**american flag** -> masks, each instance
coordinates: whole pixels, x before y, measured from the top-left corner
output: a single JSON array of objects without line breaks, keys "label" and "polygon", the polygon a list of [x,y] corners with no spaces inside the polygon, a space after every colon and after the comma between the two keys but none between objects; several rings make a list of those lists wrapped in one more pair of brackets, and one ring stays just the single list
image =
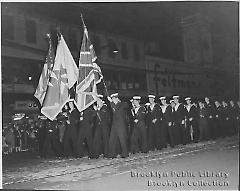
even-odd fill
[{"label": "american flag", "polygon": [[84,24],[84,33],[80,52],[79,65],[79,76],[76,88],[75,104],[80,112],[84,110],[90,106],[96,101],[97,97],[97,84],[100,83],[103,77],[102,74],[100,67],[98,66],[96,62],[97,58],[92,44],[91,43],[86,26]]},{"label": "american flag", "polygon": [[44,65],[42,71],[39,81],[38,86],[36,89],[34,96],[38,99],[41,105],[42,105],[46,94],[47,89],[47,85],[49,81],[51,72],[53,67],[54,63],[55,56],[54,51],[52,44],[51,38],[49,34],[47,34],[47,35],[49,42],[49,46],[48,53],[46,57]]}]

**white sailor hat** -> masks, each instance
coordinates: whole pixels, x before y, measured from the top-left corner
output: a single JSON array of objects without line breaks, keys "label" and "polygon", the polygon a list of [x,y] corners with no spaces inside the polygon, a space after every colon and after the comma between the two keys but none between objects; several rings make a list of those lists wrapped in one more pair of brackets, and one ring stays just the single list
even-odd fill
[{"label": "white sailor hat", "polygon": [[167,97],[163,96],[159,98],[161,100],[165,100],[166,98]]},{"label": "white sailor hat", "polygon": [[99,94],[96,96],[99,98],[103,98],[103,95]]},{"label": "white sailor hat", "polygon": [[188,97],[184,99],[186,100],[184,101],[191,100],[191,99],[192,98]]},{"label": "white sailor hat", "polygon": [[133,100],[140,100],[142,98],[139,96],[133,96]]},{"label": "white sailor hat", "polygon": [[133,99],[130,99],[130,102],[133,102]]},{"label": "white sailor hat", "polygon": [[174,102],[174,100],[170,100],[170,103]]},{"label": "white sailor hat", "polygon": [[147,106],[149,106],[151,104],[147,102],[147,103],[144,104]]},{"label": "white sailor hat", "polygon": [[114,93],[110,95],[111,98],[116,97],[118,97],[118,93]]},{"label": "white sailor hat", "polygon": [[68,100],[70,101],[68,102],[74,102],[74,99],[72,98]]},{"label": "white sailor hat", "polygon": [[148,98],[155,98],[155,95],[148,95]]},{"label": "white sailor hat", "polygon": [[179,96],[178,95],[174,95],[176,96],[173,96],[173,99],[177,98],[178,100]]}]

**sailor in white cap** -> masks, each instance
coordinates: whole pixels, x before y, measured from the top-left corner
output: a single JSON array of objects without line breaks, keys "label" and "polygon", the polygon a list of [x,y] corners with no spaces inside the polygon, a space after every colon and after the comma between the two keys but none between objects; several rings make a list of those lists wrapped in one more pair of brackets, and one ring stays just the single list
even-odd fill
[{"label": "sailor in white cap", "polygon": [[185,120],[186,116],[186,111],[183,104],[181,103],[179,103],[179,96],[176,95],[174,96],[173,97],[175,104],[175,120],[176,130],[179,131],[175,133],[179,134],[179,136],[177,142],[179,144],[184,144],[185,146],[186,142],[186,130],[185,126],[186,126]]},{"label": "sailor in white cap", "polygon": [[174,95],[173,97],[174,101],[175,99],[179,99],[179,96],[178,95]]},{"label": "sailor in white cap", "polygon": [[103,99],[103,95],[102,94],[98,94],[97,96],[98,98]]},{"label": "sailor in white cap", "polygon": [[185,100],[187,104],[186,106],[185,106],[188,112],[189,112],[192,105],[191,104],[191,99],[192,98],[189,97],[185,98]]},{"label": "sailor in white cap", "polygon": [[119,94],[118,93],[114,93],[107,97],[107,98],[111,104],[112,101],[115,105],[116,104],[120,102],[122,101],[119,99]]},{"label": "sailor in white cap", "polygon": [[146,104],[145,102],[145,106],[147,113],[150,105],[150,104],[148,101]]},{"label": "sailor in white cap", "polygon": [[164,96],[160,97],[160,98],[162,105],[161,107],[162,111],[162,126],[163,130],[164,130],[162,134],[166,133],[164,137],[169,137],[169,140],[165,139],[165,147],[167,144],[167,142],[169,142],[171,147],[174,147],[175,143],[174,130],[174,122],[172,117],[173,115],[174,109],[173,109],[175,105],[174,104],[174,100],[169,101],[174,105],[172,106],[167,104],[166,97]]},{"label": "sailor in white cap", "polygon": [[197,109],[195,105],[191,103],[191,97],[186,97],[185,100],[187,104],[185,105],[186,111],[186,139],[187,143],[190,143],[192,141],[197,142],[199,138],[199,131],[197,121]]},{"label": "sailor in white cap", "polygon": [[145,118],[146,112],[145,107],[141,106],[140,103],[141,97],[139,96],[133,96],[133,100],[135,107],[135,112],[134,127],[132,133],[130,143],[131,141],[131,153],[133,153],[133,154],[140,151],[145,153],[146,151],[147,153],[147,134],[146,129]]},{"label": "sailor in white cap", "polygon": [[166,101],[166,97],[164,96],[163,96],[159,98],[162,104],[161,108],[162,110],[163,115],[166,111],[166,109],[168,105]]},{"label": "sailor in white cap", "polygon": [[131,107],[132,105],[131,112],[132,116],[136,115],[135,114],[134,110],[135,112],[135,105],[132,98],[131,100],[130,98]]},{"label": "sailor in white cap", "polygon": [[132,97],[133,102],[132,102],[134,106],[134,112],[137,113],[137,111],[140,107],[140,105],[141,97],[139,96],[133,96],[133,99]]},{"label": "sailor in white cap", "polygon": [[155,102],[155,96],[153,95],[148,95],[150,106],[148,107],[147,114],[148,135],[148,140],[149,150],[153,151],[156,149],[161,149],[161,142],[162,140],[161,135],[162,137],[161,132],[160,128],[161,128],[160,124],[162,112],[161,111],[160,105]]}]

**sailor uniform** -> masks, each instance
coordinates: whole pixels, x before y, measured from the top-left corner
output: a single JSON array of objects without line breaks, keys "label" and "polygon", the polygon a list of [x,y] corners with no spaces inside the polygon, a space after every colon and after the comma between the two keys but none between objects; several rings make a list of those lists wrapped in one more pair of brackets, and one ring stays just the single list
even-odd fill
[{"label": "sailor uniform", "polygon": [[133,132],[131,136],[131,151],[132,153],[136,153],[140,151],[143,152],[147,152],[147,134],[145,120],[146,111],[144,107],[142,106],[135,108],[135,115]]}]

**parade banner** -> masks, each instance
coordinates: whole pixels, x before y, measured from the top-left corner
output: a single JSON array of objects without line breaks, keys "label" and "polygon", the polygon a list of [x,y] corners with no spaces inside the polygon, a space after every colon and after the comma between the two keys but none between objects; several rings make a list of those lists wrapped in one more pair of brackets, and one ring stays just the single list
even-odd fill
[{"label": "parade banner", "polygon": [[48,35],[49,42],[49,46],[48,53],[46,57],[45,63],[43,67],[43,68],[39,81],[38,86],[36,90],[34,95],[39,101],[41,105],[42,105],[46,94],[48,82],[49,82],[50,76],[54,63],[54,57],[55,57],[51,39],[50,35]]},{"label": "parade banner", "polygon": [[73,87],[78,78],[78,69],[72,56],[62,35],[61,36],[57,48],[55,62],[53,69],[51,73],[50,80],[48,84],[48,86],[45,99],[44,98],[43,106],[41,110],[41,113],[51,120],[54,120],[58,114],[62,109],[63,106],[68,102],[70,97],[69,93],[69,89]]},{"label": "parade banner", "polygon": [[84,26],[84,32],[81,49],[80,53],[79,64],[79,75],[78,82],[76,88],[75,104],[78,109],[80,112],[84,110],[94,103],[96,101],[97,97],[97,87],[96,85],[101,82],[102,77],[103,79],[102,73],[100,67],[96,64],[96,60],[97,58],[92,44],[89,38],[87,29],[85,25]]}]

